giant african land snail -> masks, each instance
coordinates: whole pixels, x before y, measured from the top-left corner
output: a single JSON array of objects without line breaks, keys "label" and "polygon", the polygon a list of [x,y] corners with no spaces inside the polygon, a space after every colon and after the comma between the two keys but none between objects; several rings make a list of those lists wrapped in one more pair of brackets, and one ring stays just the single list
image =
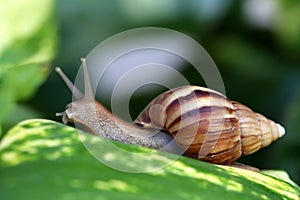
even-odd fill
[{"label": "giant african land snail", "polygon": [[[229,100],[227,97],[213,90],[207,88],[196,86],[185,86],[173,89],[163,93],[154,99],[137,118],[134,124],[125,121],[114,115],[101,104],[94,99],[90,83],[86,61],[82,58],[85,82],[85,91],[84,95],[78,90],[64,74],[59,67],[56,70],[64,80],[72,92],[76,100],[68,105],[65,112],[56,114],[63,117],[63,122],[77,122],[87,128],[93,133],[100,136],[108,139],[125,143],[138,145],[156,149],[164,149],[164,150],[177,153],[182,152],[187,156],[218,164],[232,163],[242,155],[252,154],[261,148],[267,146],[273,141],[284,135],[285,131],[283,127],[266,118],[262,115],[254,112],[247,107],[237,102]],[[154,136],[153,133],[156,129],[158,130]]]}]

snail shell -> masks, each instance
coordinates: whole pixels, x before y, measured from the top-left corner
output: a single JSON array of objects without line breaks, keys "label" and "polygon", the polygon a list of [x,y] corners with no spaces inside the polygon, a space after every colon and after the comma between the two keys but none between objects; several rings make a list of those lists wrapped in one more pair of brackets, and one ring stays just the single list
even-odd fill
[{"label": "snail shell", "polygon": [[136,123],[146,128],[153,128],[162,129],[168,132],[172,135],[179,146],[185,151],[185,155],[213,163],[230,163],[236,160],[242,155],[249,155],[264,147],[268,146],[269,144],[285,134],[285,130],[281,125],[277,124],[260,114],[254,112],[247,107],[237,102],[229,100],[227,97],[213,90],[207,88],[196,86],[183,86],[163,93],[154,99],[135,120]]}]

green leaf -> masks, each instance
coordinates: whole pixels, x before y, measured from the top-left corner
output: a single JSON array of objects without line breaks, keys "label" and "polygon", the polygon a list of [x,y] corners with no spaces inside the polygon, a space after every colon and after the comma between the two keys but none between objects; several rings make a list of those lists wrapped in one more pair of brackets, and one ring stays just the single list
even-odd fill
[{"label": "green leaf", "polygon": [[1,90],[1,84],[0,87],[0,103],[1,107],[0,112],[0,122],[2,121],[5,116],[9,114],[14,105],[14,100],[13,96],[12,91],[11,91],[7,88],[2,88]]},{"label": "green leaf", "polygon": [[57,40],[57,30],[53,12],[54,4],[54,0],[42,0],[38,2],[31,0],[24,1],[20,0],[8,1],[10,0],[2,0],[0,10],[0,28],[1,32],[0,49],[0,101],[1,105],[0,114],[0,123],[2,127],[8,127],[3,121],[7,121],[7,117],[14,108],[17,103],[28,99],[33,95],[46,78],[48,74],[48,63],[53,59],[56,52]]},{"label": "green leaf", "polygon": [[12,118],[10,117],[15,108],[16,108],[17,102],[27,99],[33,95],[37,89],[46,78],[48,74],[48,66],[43,66],[36,64],[29,64],[27,65],[10,68],[1,73],[0,74],[0,103],[1,107],[0,112],[0,124],[2,124],[5,130],[8,126],[8,124],[13,124],[7,119],[14,119],[13,121],[16,122],[15,119],[18,119],[20,115],[24,116],[26,113],[18,114],[22,111],[17,112],[17,116]]},{"label": "green leaf", "polygon": [[48,74],[48,66],[44,65],[45,66],[38,64],[30,64],[28,65],[20,66],[11,68],[7,70],[3,73],[3,77],[1,81],[0,92],[5,90],[6,89],[12,92],[13,98],[16,101],[26,100],[28,98],[33,95],[37,88],[46,78]]},{"label": "green leaf", "polygon": [[[25,104],[21,104],[17,103],[19,104],[15,104],[12,109],[9,109],[10,111],[2,121],[3,122],[2,131],[4,133],[8,131],[10,127],[11,127],[23,120],[35,117],[35,118],[39,118],[43,116],[40,112],[37,111],[33,108]],[[0,142],[2,137],[0,132]],[[1,102],[1,97],[0,100]]]},{"label": "green leaf", "polygon": [[[51,121],[37,119],[24,121],[9,131],[0,144],[0,191],[1,199],[124,199],[234,199],[299,199],[300,191],[298,186],[264,174],[226,166],[219,166],[184,157],[180,158],[167,166],[148,173],[129,173],[116,170],[95,159],[85,147],[86,141],[110,155],[107,159],[134,166],[137,163],[130,163],[113,151],[103,146],[108,141],[99,137],[83,133],[79,135],[76,129]],[[176,156],[160,151],[153,160],[144,158],[144,166],[172,160]],[[114,142],[121,149],[139,154],[157,151],[132,145],[128,145]]]},{"label": "green leaf", "polygon": [[42,63],[51,60],[54,56],[57,42],[56,27],[53,17],[54,0],[42,0],[38,3],[33,0],[24,1],[20,0],[8,1],[10,0],[2,0],[0,10],[0,27],[1,31],[0,52],[0,65],[2,69],[32,63]]},{"label": "green leaf", "polygon": [[298,185],[292,181],[287,173],[287,172],[279,170],[263,170],[262,173],[278,178],[290,183],[296,186]]}]

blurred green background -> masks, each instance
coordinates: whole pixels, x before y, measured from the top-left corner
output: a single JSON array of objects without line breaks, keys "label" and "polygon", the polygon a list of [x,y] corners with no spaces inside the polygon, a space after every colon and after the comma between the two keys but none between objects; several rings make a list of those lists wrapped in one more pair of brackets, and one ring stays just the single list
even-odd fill
[{"label": "blurred green background", "polygon": [[21,120],[36,117],[62,121],[53,114],[62,110],[71,100],[70,93],[54,71],[54,67],[60,65],[73,81],[80,64],[79,58],[86,55],[99,43],[116,34],[129,29],[148,26],[169,28],[186,34],[201,44],[209,53],[220,70],[226,89],[226,95],[231,99],[239,101],[256,111],[282,124],[286,129],[286,135],[270,146],[252,155],[242,158],[240,162],[262,168],[282,169],[287,171],[296,182],[300,184],[300,157],[298,151],[300,144],[300,16],[300,1],[282,0],[275,1],[269,0],[247,0],[243,1],[231,0],[193,0],[189,1],[169,0],[162,1],[156,0],[117,0],[113,1],[105,0],[75,0],[71,1],[63,0],[56,1],[46,0],[38,1],[0,0],[0,115],[1,135],[4,136],[7,130]]}]

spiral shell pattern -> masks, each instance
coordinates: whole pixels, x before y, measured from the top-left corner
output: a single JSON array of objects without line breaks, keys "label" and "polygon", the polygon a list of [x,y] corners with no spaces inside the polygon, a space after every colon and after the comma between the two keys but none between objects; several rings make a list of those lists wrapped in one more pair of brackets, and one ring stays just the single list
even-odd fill
[{"label": "spiral shell pattern", "polygon": [[221,164],[234,162],[242,155],[249,155],[266,146],[280,137],[284,135],[285,132],[282,126],[273,122],[262,115],[254,112],[247,107],[237,102],[229,100],[227,97],[213,90],[207,88],[196,86],[185,86],[176,88],[163,93],[154,99],[144,110],[138,117],[135,122],[146,128],[153,128],[162,129],[168,132],[172,135],[179,146],[185,151],[185,155],[195,158],[213,163],[217,163]]}]

